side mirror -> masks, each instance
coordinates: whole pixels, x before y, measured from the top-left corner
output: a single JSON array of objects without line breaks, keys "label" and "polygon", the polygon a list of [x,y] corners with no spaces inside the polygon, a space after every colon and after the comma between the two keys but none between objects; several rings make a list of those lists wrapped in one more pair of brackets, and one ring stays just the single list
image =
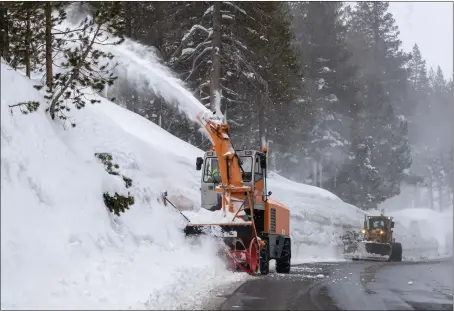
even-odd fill
[{"label": "side mirror", "polygon": [[266,169],[266,157],[264,156],[260,158],[260,165],[261,169]]},{"label": "side mirror", "polygon": [[269,196],[271,196],[272,192],[270,191],[265,195],[264,194],[263,198],[265,202],[267,201]]},{"label": "side mirror", "polygon": [[197,157],[196,162],[196,170],[200,171],[203,163],[203,158],[201,157]]},{"label": "side mirror", "polygon": [[391,228],[394,228],[394,222],[391,222]]}]

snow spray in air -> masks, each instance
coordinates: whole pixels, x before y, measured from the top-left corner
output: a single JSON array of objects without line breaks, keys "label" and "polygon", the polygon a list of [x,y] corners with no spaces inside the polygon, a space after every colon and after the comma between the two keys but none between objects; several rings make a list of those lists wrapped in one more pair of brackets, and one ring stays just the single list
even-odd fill
[{"label": "snow spray in air", "polygon": [[[173,74],[170,69],[163,64],[159,58],[154,47],[146,46],[126,38],[125,41],[118,45],[104,45],[96,47],[106,52],[110,52],[115,56],[113,60],[119,64],[115,69],[115,74],[121,78],[128,81],[138,92],[150,89],[157,95],[164,99],[166,103],[177,106],[182,111],[192,120],[197,122],[196,117],[202,114],[206,116],[211,116],[214,114],[195,98],[192,93],[185,88],[184,83]],[[72,29],[78,24],[81,19],[86,17],[86,12],[82,15],[78,7],[70,6],[68,9],[68,15],[70,18],[61,25],[62,31],[66,28]],[[110,34],[104,34],[106,42],[113,42],[118,39]]]}]

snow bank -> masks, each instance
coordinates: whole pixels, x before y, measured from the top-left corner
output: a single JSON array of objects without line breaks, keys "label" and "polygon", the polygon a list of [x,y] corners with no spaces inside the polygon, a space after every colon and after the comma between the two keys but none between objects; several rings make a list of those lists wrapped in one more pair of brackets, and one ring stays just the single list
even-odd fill
[{"label": "snow bank", "polygon": [[[411,260],[432,259],[452,256],[453,213],[451,209],[441,212],[436,211],[426,208],[401,208],[402,205],[391,206],[387,203],[384,214],[394,217],[395,226],[394,231],[394,236],[398,242],[401,242],[403,247],[403,260]],[[369,211],[369,215],[380,215],[380,210]]]},{"label": "snow bank", "polygon": [[[42,308],[125,309],[200,308],[202,301],[213,287],[247,276],[228,272],[215,255],[214,244],[208,239],[198,246],[186,242],[180,230],[185,223],[179,214],[157,202],[160,192],[164,190],[182,195],[199,204],[198,178],[193,159],[200,151],[167,133],[152,123],[107,101],[70,113],[77,124],[76,128],[64,128],[60,122],[51,120],[44,112],[44,98],[32,86],[32,82],[2,63],[1,68],[1,222],[2,308]],[[106,191],[122,191],[122,181],[106,172],[103,165],[93,156],[97,152],[109,152],[120,167],[120,172],[133,180],[131,192],[137,202],[119,218],[111,216],[104,207],[102,193]],[[16,109],[12,115],[8,106],[29,100],[37,100],[43,104],[37,112],[25,116]]]},{"label": "snow bank", "polygon": [[320,188],[294,182],[274,173],[269,173],[268,190],[272,191],[272,198],[283,203],[290,209],[291,213],[292,259],[293,264],[305,262],[318,261],[337,261],[342,260],[343,244],[340,238],[347,230],[359,230],[362,224],[362,220],[365,213],[356,207],[346,203],[332,193]]},{"label": "snow bank", "polygon": [[453,234],[453,213],[452,209],[440,212],[425,208],[410,208],[402,210],[394,211],[388,213],[395,218],[396,228],[396,232],[401,232],[396,235],[402,241],[404,248],[404,255],[408,259],[435,258],[448,256],[452,256],[453,252],[453,242],[452,238]]},{"label": "snow bank", "polygon": [[[177,212],[160,204],[157,199],[162,191],[168,190],[170,199],[184,201],[189,209],[200,218],[216,220],[219,215],[200,209],[200,172],[195,170],[194,159],[204,153],[166,132],[151,122],[104,99],[100,104],[90,105],[80,111],[70,111],[77,128],[64,128],[59,121],[52,121],[45,113],[43,95],[32,87],[34,83],[2,63],[1,102],[1,192],[2,308],[65,308],[69,305],[74,308],[134,309],[199,308],[213,287],[248,278],[245,274],[228,272],[215,254],[214,242],[208,239],[201,244],[193,245],[184,240],[180,230],[186,223]],[[337,259],[335,236],[342,233],[341,229],[355,224],[354,218],[360,220],[357,209],[341,201],[329,192],[313,187],[295,183],[271,173],[269,184],[274,198],[288,205],[292,212],[292,234],[294,245],[294,261],[323,260]],[[119,218],[111,216],[103,205],[102,193],[106,191],[122,191],[122,182],[106,172],[103,166],[94,156],[95,152],[109,152],[120,167],[120,172],[133,180],[131,191],[137,203]],[[8,106],[26,100],[38,100],[44,105],[36,112],[24,116],[16,109],[12,115]]]}]

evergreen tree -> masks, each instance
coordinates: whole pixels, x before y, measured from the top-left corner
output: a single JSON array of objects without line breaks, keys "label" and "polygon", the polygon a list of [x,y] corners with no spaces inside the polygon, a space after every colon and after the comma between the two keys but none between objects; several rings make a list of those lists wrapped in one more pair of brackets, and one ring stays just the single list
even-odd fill
[{"label": "evergreen tree", "polygon": [[376,167],[372,166],[372,149],[376,148],[373,137],[360,138],[357,136],[353,139],[348,157],[352,160],[342,167],[332,188],[340,198],[348,202],[352,202],[357,206],[363,209],[369,209],[376,208],[378,203],[383,201],[379,188],[384,183]]},{"label": "evergreen tree", "polygon": [[[245,54],[250,61],[249,71],[253,73],[255,79],[249,84],[249,88],[254,90],[248,104],[255,112],[252,117],[256,120],[253,131],[258,128],[258,137],[254,137],[252,144],[258,145],[258,138],[261,146],[268,140],[273,141],[273,145],[276,152],[283,151],[297,151],[292,143],[297,138],[295,128],[303,123],[303,119],[298,116],[295,105],[295,100],[300,93],[300,83],[301,77],[300,66],[295,50],[292,45],[293,37],[291,26],[291,16],[287,5],[279,2],[257,2],[244,5],[245,10],[251,12],[251,18],[246,19],[244,27],[248,30],[244,41],[249,48],[249,52]],[[243,94],[249,91],[239,84],[236,88],[241,89]],[[301,116],[305,107],[300,110]],[[256,33],[250,31],[256,28]]]},{"label": "evergreen tree", "polygon": [[354,53],[353,60],[358,66],[362,84],[360,100],[361,111],[359,123],[361,127],[361,135],[366,138],[371,137],[374,141],[374,146],[371,150],[371,165],[376,168],[380,176],[380,186],[372,188],[377,192],[367,194],[376,198],[374,203],[379,203],[388,198],[400,193],[400,183],[404,174],[411,164],[410,151],[408,141],[408,127],[405,115],[408,110],[407,65],[409,57],[400,50],[401,42],[398,37],[399,32],[391,13],[387,12],[389,4],[385,2],[361,2],[356,5],[355,10],[351,12],[351,22],[348,35],[349,45]]},{"label": "evergreen tree", "polygon": [[340,2],[309,2],[293,5],[294,16],[294,25],[297,36],[297,40],[305,72],[304,86],[305,92],[305,104],[313,107],[315,120],[305,147],[311,157],[318,163],[323,163],[324,176],[333,182],[339,165],[347,159],[350,143],[350,130],[351,120],[353,116],[351,112],[353,107],[356,103],[356,97],[358,90],[355,79],[356,68],[349,63],[351,55],[345,42],[346,30],[342,20],[343,8]]},{"label": "evergreen tree", "polygon": [[407,115],[413,116],[416,108],[426,102],[430,92],[430,87],[426,68],[426,64],[425,60],[423,60],[418,46],[415,44],[413,48],[412,57],[409,63],[409,78],[410,88],[408,100],[409,104],[407,105],[408,109],[405,114]]},{"label": "evergreen tree", "polygon": [[399,37],[399,31],[392,14],[388,12],[389,2],[358,2],[354,10],[351,14],[351,22],[349,25],[349,38],[350,46],[354,54],[353,60],[361,68],[360,73],[365,76],[370,75],[374,76],[379,80],[386,84],[386,92],[389,96],[392,105],[397,114],[405,114],[408,102],[407,97],[408,88],[407,67],[411,56],[403,52],[400,47],[402,43]]},{"label": "evergreen tree", "polygon": [[439,94],[441,97],[447,90],[447,84],[440,66],[437,66],[437,70],[434,76],[432,82],[431,80],[433,90],[434,92]]},{"label": "evergreen tree", "polygon": [[409,63],[410,72],[409,76],[409,80],[414,90],[419,91],[423,91],[421,90],[427,91],[428,84],[428,80],[426,68],[426,61],[422,59],[421,53],[417,44],[413,45],[412,58]]},{"label": "evergreen tree", "polygon": [[[221,2],[215,7],[214,3],[199,3],[188,6],[179,12],[186,18],[177,26],[185,30],[179,44],[173,44],[176,48],[170,58],[169,63],[191,87],[198,98],[213,110],[218,106],[214,104],[213,82],[217,79],[213,74],[218,55],[213,50],[219,50],[220,61],[219,82],[219,92],[221,96],[221,112],[226,115],[235,133],[234,143],[258,145],[261,137],[265,136],[265,127],[273,127],[278,118],[283,123],[282,115],[294,97],[299,72],[293,52],[290,45],[291,39],[288,22],[282,4],[259,2],[253,4],[243,3]],[[217,20],[215,14],[218,10],[220,14],[220,26],[216,32],[213,27]],[[220,34],[220,46],[216,48],[215,34]],[[250,133],[256,131],[258,135],[251,136]],[[282,49],[276,48],[281,44]],[[181,19],[176,17],[176,21]]]},{"label": "evergreen tree", "polygon": [[40,52],[40,47],[44,46],[44,13],[41,2],[12,2],[3,4],[6,10],[5,33],[4,37],[7,36],[8,50],[8,57],[10,65],[15,69],[25,69],[25,73],[27,77],[31,78],[31,72],[37,70],[42,70],[39,56]]},{"label": "evergreen tree", "polygon": [[[123,40],[122,34],[124,26],[122,16],[122,7],[120,2],[93,2],[89,4],[92,11],[92,17],[87,17],[81,21],[77,29],[67,35],[72,44],[66,45],[64,49],[61,51],[65,60],[61,62],[60,67],[64,70],[54,75],[54,82],[51,94],[46,97],[50,100],[49,110],[52,120],[57,116],[63,120],[69,119],[64,112],[71,110],[66,102],[71,101],[78,110],[84,107],[87,101],[85,98],[87,88],[100,92],[104,89],[105,85],[112,85],[116,78],[111,71],[109,60],[113,59],[113,54],[103,51],[100,47],[104,45],[113,45],[121,43]],[[89,101],[93,104],[100,101],[93,99]],[[117,39],[108,41],[110,35]],[[71,122],[72,127],[76,124]]]}]

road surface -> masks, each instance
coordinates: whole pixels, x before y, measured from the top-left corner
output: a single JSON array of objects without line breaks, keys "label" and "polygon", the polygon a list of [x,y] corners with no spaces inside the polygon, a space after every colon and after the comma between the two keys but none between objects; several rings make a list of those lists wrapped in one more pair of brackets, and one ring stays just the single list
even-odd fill
[{"label": "road surface", "polygon": [[291,273],[287,275],[279,274],[272,272],[267,276],[255,278],[243,284],[224,299],[219,308],[221,310],[380,310],[453,310],[452,284],[453,280],[453,260],[449,259],[436,261],[391,263],[383,262],[366,262],[362,261],[352,262],[324,263],[305,264],[292,267]]}]

